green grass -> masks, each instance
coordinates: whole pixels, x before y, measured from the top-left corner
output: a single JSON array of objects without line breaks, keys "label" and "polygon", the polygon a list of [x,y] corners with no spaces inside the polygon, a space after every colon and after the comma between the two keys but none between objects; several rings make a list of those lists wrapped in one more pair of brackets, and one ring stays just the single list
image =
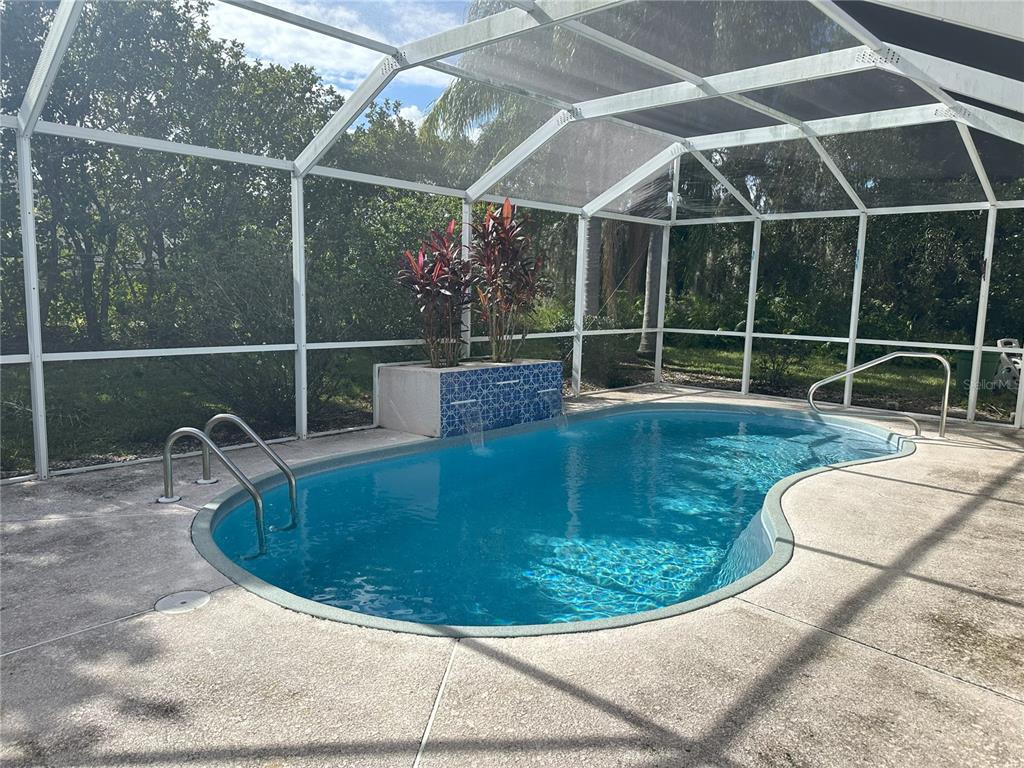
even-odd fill
[{"label": "green grass", "polygon": [[[924,413],[938,413],[945,379],[941,368],[936,361],[894,361],[857,374],[855,378],[854,404]],[[679,344],[665,347],[663,365],[668,379],[694,385],[739,390],[743,356],[740,342],[732,348]],[[761,374],[758,363],[763,353],[755,347],[752,363],[752,392],[803,399],[812,383],[842,370],[845,366],[845,349],[823,350],[821,346],[808,344],[806,352],[796,356],[779,381],[767,382]],[[978,416],[982,419],[1004,422],[1011,420],[1015,402],[1015,394],[1008,392],[983,392],[979,397]],[[842,382],[837,382],[820,390],[820,400],[839,401],[842,395]],[[962,409],[966,406],[966,394],[962,387],[954,387],[950,396],[951,408]],[[869,359],[882,350],[864,350],[857,361]],[[800,342],[784,342],[790,346]]]}]

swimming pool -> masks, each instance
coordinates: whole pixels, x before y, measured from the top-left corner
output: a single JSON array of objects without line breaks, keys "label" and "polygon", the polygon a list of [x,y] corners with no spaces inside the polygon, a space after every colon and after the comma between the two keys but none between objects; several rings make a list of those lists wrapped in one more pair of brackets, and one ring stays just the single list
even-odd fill
[{"label": "swimming pool", "polygon": [[252,558],[257,538],[252,503],[243,492],[233,491],[206,508],[193,525],[194,540],[205,557],[238,583],[289,607],[326,617],[372,626],[434,634],[507,635],[573,631],[626,624],[690,610],[746,588],[781,568],[791,553],[791,536],[777,498],[798,477],[824,466],[886,458],[912,450],[912,444],[878,428],[835,417],[812,416],[780,409],[673,405],[618,407],[554,422],[489,432],[481,446],[464,437],[342,457],[298,467],[299,508],[295,527],[289,529],[288,493],[279,475],[261,479],[268,529],[266,552]]}]

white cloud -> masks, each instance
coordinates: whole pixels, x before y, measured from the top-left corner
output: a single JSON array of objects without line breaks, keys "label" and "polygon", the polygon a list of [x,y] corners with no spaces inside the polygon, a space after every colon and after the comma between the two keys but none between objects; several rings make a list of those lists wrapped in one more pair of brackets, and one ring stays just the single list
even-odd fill
[{"label": "white cloud", "polygon": [[419,129],[426,117],[424,112],[418,105],[411,105],[409,106],[404,106],[399,109],[399,116],[404,119],[412,122],[416,129]]},{"label": "white cloud", "polygon": [[[382,57],[380,53],[233,6],[214,2],[210,8],[209,17],[212,36],[224,39],[235,39],[244,44],[247,54],[252,58],[285,66],[300,64],[311,66],[328,82],[342,89],[351,90],[361,82]],[[373,39],[399,44],[449,28],[462,22],[462,16],[453,9],[462,5],[412,3],[401,0],[339,3],[320,0],[280,0],[274,4],[285,10]],[[401,74],[410,83],[444,89],[451,81],[451,76],[418,66]]]},{"label": "white cloud", "polygon": [[377,4],[381,9],[386,8],[393,19],[392,28],[394,32],[390,41],[397,45],[434,34],[464,23],[463,3],[439,2],[426,4],[422,2],[410,2],[403,0],[387,0]]}]

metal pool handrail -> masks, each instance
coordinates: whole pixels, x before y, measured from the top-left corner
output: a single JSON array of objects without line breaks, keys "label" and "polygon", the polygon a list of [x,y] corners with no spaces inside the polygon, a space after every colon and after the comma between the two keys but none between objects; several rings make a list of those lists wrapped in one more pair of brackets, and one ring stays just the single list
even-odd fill
[{"label": "metal pool handrail", "polygon": [[180,496],[174,494],[172,460],[172,448],[177,441],[184,437],[192,437],[200,441],[204,448],[212,451],[221,461],[228,470],[250,495],[254,504],[257,531],[258,547],[257,556],[266,552],[266,541],[264,527],[264,510],[261,497],[257,489],[233,461],[226,456],[203,431],[190,427],[184,427],[176,430],[169,435],[165,444],[163,456],[164,482],[164,495],[156,499],[160,503],[171,503],[181,500]]},{"label": "metal pool handrail", "polygon": [[[940,419],[939,434],[940,439],[945,437],[951,381],[951,369],[947,360],[939,354],[926,352],[904,351],[898,351],[887,354],[820,380],[810,386],[807,396],[808,403],[814,412],[823,413],[814,401],[814,395],[820,387],[895,358],[922,358],[939,360],[945,369],[946,378]],[[921,435],[921,427],[917,420],[905,413],[897,413],[913,423],[916,437]]]},{"label": "metal pool handrail", "polygon": [[[271,530],[289,530],[295,528],[297,521],[297,482],[294,474],[287,464],[246,422],[236,415],[228,413],[220,413],[209,419],[203,430],[209,441],[209,445],[213,445],[212,438],[212,429],[220,423],[230,423],[236,426],[253,441],[256,445],[285,475],[288,483],[291,508],[291,516],[289,525],[283,528],[275,528]],[[210,451],[208,445],[205,441],[202,445],[202,477],[198,482],[205,484],[216,482],[211,476]]]}]

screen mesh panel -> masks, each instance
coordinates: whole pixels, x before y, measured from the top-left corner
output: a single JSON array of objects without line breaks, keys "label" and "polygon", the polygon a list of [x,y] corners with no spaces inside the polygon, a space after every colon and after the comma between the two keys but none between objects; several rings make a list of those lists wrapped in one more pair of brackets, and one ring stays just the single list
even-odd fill
[{"label": "screen mesh panel", "polygon": [[620,196],[604,208],[604,210],[649,218],[669,220],[671,213],[672,176],[670,165],[653,173],[632,189]]},{"label": "screen mesh panel", "polygon": [[430,91],[432,100],[423,108],[414,102],[423,99],[422,78],[433,79],[438,73],[418,67],[400,73],[379,95],[355,123],[331,148],[321,161],[322,165],[399,179],[465,189],[487,169],[527,138],[556,112],[555,108],[537,100],[471,80],[442,76],[447,84],[443,90]]},{"label": "screen mesh panel", "polygon": [[982,201],[986,198],[959,133],[951,122],[822,137],[822,144],[868,207]]},{"label": "screen mesh panel", "polygon": [[674,105],[624,114],[621,119],[678,136],[688,137],[768,126],[779,124],[775,119],[724,98],[714,98],[692,101]]},{"label": "screen mesh panel", "polygon": [[729,181],[763,213],[775,213],[816,210],[840,210],[852,208],[853,204],[838,182],[809,143],[803,140],[768,143],[713,150],[705,153]]},{"label": "screen mesh panel", "polygon": [[997,198],[1003,200],[1015,200],[1024,199],[1024,146],[983,131],[971,130],[971,135]]},{"label": "screen mesh panel", "polygon": [[680,170],[680,178],[677,203],[677,219],[681,220],[719,216],[749,215],[749,213],[721,182],[717,179],[691,154],[686,154],[681,157]]},{"label": "screen mesh panel", "polygon": [[869,70],[864,72],[806,81],[778,87],[748,92],[747,97],[803,121],[935,103],[936,99],[908,79],[881,70]]},{"label": "screen mesh panel", "polygon": [[495,193],[533,200],[582,207],[673,143],[671,139],[607,120],[572,121],[512,174],[497,185]]},{"label": "screen mesh panel", "polygon": [[34,0],[20,0],[16,2],[4,2],[0,7],[0,104],[4,113],[15,114],[22,103],[26,90],[42,49],[44,41],[57,6],[56,2],[38,2]]},{"label": "screen mesh panel", "polygon": [[161,3],[91,2],[85,8],[42,115],[48,120],[279,158],[295,158],[380,58],[381,54],[225,4],[202,5]]},{"label": "screen mesh panel", "polygon": [[472,50],[446,61],[457,65],[474,74],[494,78],[572,102],[586,100],[675,82],[677,78],[624,56],[589,40],[562,25],[536,29],[516,37]]},{"label": "screen mesh panel", "polygon": [[649,1],[630,3],[585,16],[584,23],[668,62],[703,76],[722,73],[859,45],[858,41],[808,3],[802,1],[750,3],[727,0],[676,2]]}]

